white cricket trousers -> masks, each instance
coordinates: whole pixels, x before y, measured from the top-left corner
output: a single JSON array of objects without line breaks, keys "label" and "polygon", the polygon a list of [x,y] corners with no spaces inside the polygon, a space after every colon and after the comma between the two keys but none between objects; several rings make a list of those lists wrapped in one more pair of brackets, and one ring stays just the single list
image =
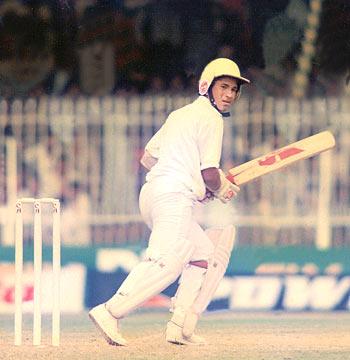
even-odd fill
[{"label": "white cricket trousers", "polygon": [[[172,192],[164,193],[163,188],[156,182],[152,183],[147,183],[141,188],[139,203],[141,213],[146,224],[152,231],[147,249],[146,256],[150,258],[159,258],[166,254],[173,253],[183,257],[186,263],[190,260],[208,260],[213,252],[214,247],[211,241],[194,217],[193,210],[195,202],[191,197],[179,192]],[[183,254],[184,250],[186,254]]]},{"label": "white cricket trousers", "polygon": [[150,237],[145,259],[133,269],[112,298],[106,304],[108,309],[116,318],[120,318],[136,308],[146,300],[159,293],[176,280],[190,260],[206,260],[210,258],[214,248],[212,243],[193,217],[193,210],[194,200],[179,192],[165,192],[154,182],[144,184],[140,193],[140,211],[146,223],[152,231]]}]

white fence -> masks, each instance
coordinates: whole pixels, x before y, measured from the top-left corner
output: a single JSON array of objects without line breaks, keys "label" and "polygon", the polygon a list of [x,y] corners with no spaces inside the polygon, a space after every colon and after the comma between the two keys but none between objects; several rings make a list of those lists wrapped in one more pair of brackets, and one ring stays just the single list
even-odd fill
[{"label": "white fence", "polygon": [[[145,174],[138,161],[145,143],[161,125],[170,111],[191,101],[190,97],[153,97],[113,98],[47,98],[8,101],[0,100],[0,143],[5,145],[5,125],[11,125],[17,145],[18,196],[32,196],[57,197],[62,199],[63,219],[63,239],[66,244],[116,243],[135,242],[146,239],[148,234],[140,218],[138,208],[138,194]],[[316,242],[320,246],[342,246],[350,244],[350,173],[349,169],[350,117],[350,99],[317,99],[301,101],[290,99],[276,99],[250,100],[242,98],[235,106],[231,117],[225,120],[225,129],[222,166],[226,169],[289,143],[326,129],[332,130],[336,137],[337,149],[318,157],[300,162],[284,170],[268,175],[244,186],[238,198],[234,203],[235,210],[219,207],[211,211],[210,220],[214,222],[228,216],[238,227],[238,239],[241,244],[311,244]],[[3,225],[11,216],[13,206],[9,192],[11,182],[6,183],[8,172],[3,150],[0,177],[0,220]],[[2,230],[1,243],[5,244],[11,242]]]}]

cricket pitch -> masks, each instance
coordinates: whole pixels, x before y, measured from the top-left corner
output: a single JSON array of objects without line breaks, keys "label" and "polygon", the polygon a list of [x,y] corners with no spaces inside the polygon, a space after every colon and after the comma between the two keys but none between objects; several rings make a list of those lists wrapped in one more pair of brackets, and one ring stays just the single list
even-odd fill
[{"label": "cricket pitch", "polygon": [[31,316],[25,315],[23,340],[25,345],[19,347],[13,346],[13,316],[0,315],[0,359],[5,360],[37,359],[42,360],[60,359],[98,360],[102,359],[163,360],[177,359],[224,360],[228,359],[247,360],[342,360],[350,359],[350,312],[316,313],[240,313],[224,312],[207,314],[199,321],[198,334],[206,338],[207,344],[203,346],[179,346],[167,343],[164,336],[165,325],[169,317],[167,313],[158,311],[146,312],[138,311],[121,322],[121,330],[128,342],[127,347],[116,347],[108,345],[89,319],[87,312],[79,315],[62,315],[61,345],[57,348],[50,346],[50,318],[45,316],[43,320],[43,345],[36,347],[32,346]]}]

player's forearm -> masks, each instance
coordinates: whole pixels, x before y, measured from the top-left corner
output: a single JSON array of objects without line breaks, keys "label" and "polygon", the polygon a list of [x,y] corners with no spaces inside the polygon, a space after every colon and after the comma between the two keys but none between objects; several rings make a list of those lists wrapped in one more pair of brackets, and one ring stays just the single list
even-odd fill
[{"label": "player's forearm", "polygon": [[214,168],[209,168],[202,170],[202,176],[206,187],[212,191],[214,191],[220,188],[221,184],[220,177],[218,169],[213,167]]},{"label": "player's forearm", "polygon": [[140,161],[141,164],[148,170],[149,170],[157,163],[158,159],[154,157],[146,150],[145,151]]}]

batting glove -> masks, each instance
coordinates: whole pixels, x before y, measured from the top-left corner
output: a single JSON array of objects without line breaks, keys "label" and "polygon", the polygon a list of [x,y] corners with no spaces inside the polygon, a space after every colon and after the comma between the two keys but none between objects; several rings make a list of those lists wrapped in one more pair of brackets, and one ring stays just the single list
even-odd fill
[{"label": "batting glove", "polygon": [[220,188],[213,192],[214,196],[220,200],[221,202],[226,203],[230,201],[233,197],[237,195],[240,190],[240,188],[236,185],[232,183],[228,180],[227,179],[225,175],[221,169],[219,169],[220,179],[221,183]]}]

